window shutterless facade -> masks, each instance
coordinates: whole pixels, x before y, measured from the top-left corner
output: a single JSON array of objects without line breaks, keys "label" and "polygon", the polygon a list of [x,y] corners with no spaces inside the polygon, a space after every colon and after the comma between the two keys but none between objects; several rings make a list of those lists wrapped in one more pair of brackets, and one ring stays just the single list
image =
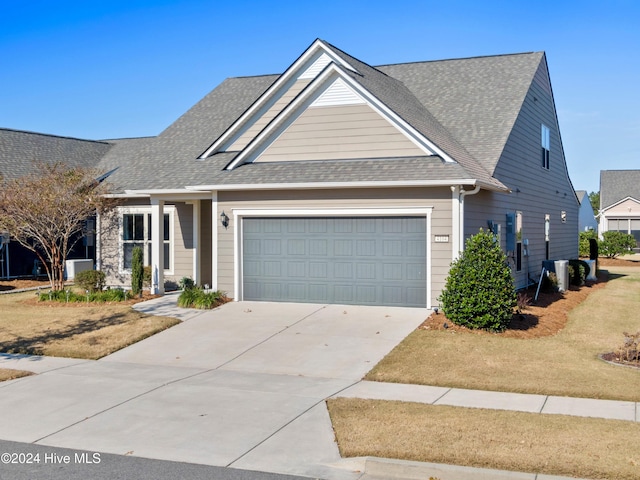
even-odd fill
[{"label": "window shutterless facade", "polygon": [[[136,247],[141,247],[143,251],[144,261],[145,266],[150,265],[152,256],[153,240],[151,232],[151,228],[152,216],[149,208],[138,208],[122,208],[120,213],[121,223],[120,246],[120,271],[124,273],[129,273],[131,268],[133,249]],[[171,274],[173,267],[173,248],[171,238],[174,210],[169,205],[165,210],[163,222],[163,232],[164,266],[165,273]]]},{"label": "window shutterless facade", "polygon": [[541,149],[542,167],[548,170],[550,167],[550,130],[544,123],[541,127]]}]

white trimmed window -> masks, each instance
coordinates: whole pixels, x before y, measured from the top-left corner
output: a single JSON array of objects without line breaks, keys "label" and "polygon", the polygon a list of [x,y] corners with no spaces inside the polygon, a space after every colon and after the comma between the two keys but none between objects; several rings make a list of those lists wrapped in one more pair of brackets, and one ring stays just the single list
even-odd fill
[{"label": "white trimmed window", "polygon": [[546,125],[542,124],[541,127],[541,147],[542,167],[548,170],[550,167],[550,160],[549,162],[550,154],[550,130]]},{"label": "white trimmed window", "polygon": [[[138,246],[142,248],[145,266],[151,265],[153,242],[151,231],[151,209],[143,207],[130,208],[125,207],[120,209],[120,244],[119,249],[120,255],[120,272],[130,274],[133,249]],[[175,209],[171,206],[165,206],[163,232],[164,264],[165,274],[172,274],[173,266],[173,244],[172,240],[173,220]]]}]

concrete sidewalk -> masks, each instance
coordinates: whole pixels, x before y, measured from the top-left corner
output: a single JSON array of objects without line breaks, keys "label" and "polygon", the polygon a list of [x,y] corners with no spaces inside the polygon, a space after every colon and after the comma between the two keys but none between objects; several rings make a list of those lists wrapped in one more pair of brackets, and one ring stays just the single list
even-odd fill
[{"label": "concrete sidewalk", "polygon": [[556,414],[640,422],[640,402],[621,401],[511,393],[427,386],[362,381],[342,392],[336,397],[359,398],[385,400],[396,400],[429,404],[474,408],[493,409],[546,414]]}]

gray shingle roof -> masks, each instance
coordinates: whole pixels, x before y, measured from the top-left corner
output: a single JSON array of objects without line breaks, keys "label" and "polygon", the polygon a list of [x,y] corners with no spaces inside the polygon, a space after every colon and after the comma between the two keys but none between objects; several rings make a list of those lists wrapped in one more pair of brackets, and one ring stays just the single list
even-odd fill
[{"label": "gray shingle roof", "polygon": [[489,173],[493,173],[535,74],[544,56],[543,52],[528,53],[380,66],[377,68],[405,84],[419,100]]},{"label": "gray shingle roof", "polygon": [[600,174],[600,200],[601,210],[611,206],[628,197],[632,197],[640,202],[640,170],[603,170]]},{"label": "gray shingle roof", "polygon": [[105,170],[121,167],[108,179],[116,191],[147,189],[162,189],[181,188],[186,185],[203,184],[211,184],[214,178],[236,154],[219,156],[203,160],[196,160],[228,127],[238,117],[273,83],[277,76],[269,76],[233,78],[227,79],[168,127],[157,137],[121,141],[104,157],[99,166]]},{"label": "gray shingle roof", "polygon": [[42,162],[51,163],[62,162],[70,166],[92,167],[97,165],[100,160],[111,147],[110,143],[105,142],[82,140],[73,138],[7,129],[0,129],[0,174],[8,179],[21,177],[33,171],[34,162]]}]

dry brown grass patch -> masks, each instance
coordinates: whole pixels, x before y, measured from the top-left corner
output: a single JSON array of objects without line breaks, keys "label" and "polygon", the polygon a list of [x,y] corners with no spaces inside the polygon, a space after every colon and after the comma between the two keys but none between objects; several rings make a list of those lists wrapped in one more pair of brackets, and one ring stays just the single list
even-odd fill
[{"label": "dry brown grass patch", "polygon": [[21,370],[0,368],[0,382],[4,381],[11,380],[27,376],[34,374],[31,372]]},{"label": "dry brown grass patch", "polygon": [[594,478],[613,478],[621,480],[640,478],[640,451],[635,440],[640,436],[640,423],[564,416],[428,405],[412,403],[339,398],[327,401],[340,451],[342,457],[372,456],[517,471]]},{"label": "dry brown grass patch", "polygon": [[97,359],[179,323],[178,319],[150,316],[131,309],[131,302],[104,304],[70,304],[51,302],[37,302],[33,291],[0,296],[0,352],[7,353],[59,356],[76,358]]}]

